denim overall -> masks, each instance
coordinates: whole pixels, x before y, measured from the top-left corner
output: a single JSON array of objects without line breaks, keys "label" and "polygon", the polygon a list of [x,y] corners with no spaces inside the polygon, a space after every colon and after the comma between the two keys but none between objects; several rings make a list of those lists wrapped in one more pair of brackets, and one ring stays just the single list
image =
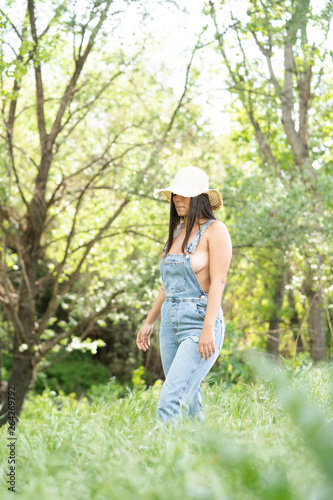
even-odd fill
[{"label": "denim overall", "polygon": [[[217,359],[223,344],[224,334],[224,321],[221,307],[214,326],[215,342],[215,354],[207,361],[201,358],[198,349],[198,343],[205,317],[208,295],[203,290],[192,268],[191,261],[191,255],[195,250],[202,235],[207,228],[214,220],[210,219],[204,224],[186,249],[186,254],[167,254],[164,261],[162,256],[160,263],[160,268],[165,294],[165,300],[161,309],[160,344],[161,356],[165,379],[160,395],[158,406],[158,419],[165,423],[170,420],[174,422],[181,413],[191,419],[203,420],[205,415],[202,403],[202,395],[200,384]],[[183,224],[175,232],[174,237],[178,234]]]}]

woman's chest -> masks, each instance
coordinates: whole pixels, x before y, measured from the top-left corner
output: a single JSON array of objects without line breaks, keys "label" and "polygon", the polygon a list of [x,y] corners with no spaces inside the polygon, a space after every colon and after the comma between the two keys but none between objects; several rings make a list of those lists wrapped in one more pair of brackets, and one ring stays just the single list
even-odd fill
[{"label": "woman's chest", "polygon": [[[193,252],[189,254],[190,258],[188,262],[196,274],[205,269],[209,267],[209,259],[208,242],[204,235],[203,235]],[[169,254],[172,255],[182,255],[182,244],[184,239],[184,235],[180,235],[180,238],[176,238],[171,247]],[[189,241],[192,241],[190,237]]]},{"label": "woman's chest", "polygon": [[195,274],[197,274],[204,270],[204,269],[208,269],[209,265],[209,257],[208,250],[197,248],[195,252],[191,255],[190,260],[192,268]]}]

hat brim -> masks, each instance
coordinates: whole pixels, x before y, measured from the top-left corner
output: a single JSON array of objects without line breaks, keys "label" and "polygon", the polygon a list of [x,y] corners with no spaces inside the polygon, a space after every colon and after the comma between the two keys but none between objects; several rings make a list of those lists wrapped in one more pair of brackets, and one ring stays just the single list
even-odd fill
[{"label": "hat brim", "polygon": [[220,193],[217,189],[211,189],[194,194],[194,193],[188,190],[184,189],[184,187],[177,189],[177,186],[169,186],[168,188],[162,189],[158,189],[154,191],[154,197],[157,197],[158,194],[163,193],[169,202],[171,202],[172,193],[177,194],[181,196],[188,197],[195,197],[201,194],[207,194],[209,198],[210,204],[213,210],[219,210],[223,206],[223,202],[222,197]]}]

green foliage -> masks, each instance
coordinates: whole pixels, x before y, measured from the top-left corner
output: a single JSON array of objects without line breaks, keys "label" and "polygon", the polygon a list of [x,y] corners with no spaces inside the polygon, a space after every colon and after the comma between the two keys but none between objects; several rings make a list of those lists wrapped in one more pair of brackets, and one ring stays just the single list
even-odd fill
[{"label": "green foliage", "polygon": [[134,370],[133,372],[132,383],[135,389],[142,389],[146,388],[145,379],[144,381],[143,376],[145,371],[143,366],[140,366],[140,367]]},{"label": "green foliage", "polygon": [[80,394],[87,391],[92,385],[97,384],[106,383],[110,377],[108,368],[103,365],[94,359],[80,352],[75,352],[39,374],[35,382],[35,392],[42,393],[45,388],[52,391],[57,391],[62,390],[65,394],[74,393]]},{"label": "green foliage", "polygon": [[[226,167],[225,187],[227,220],[235,248],[232,267],[234,271],[232,285],[227,293],[229,318],[237,324],[249,345],[265,348],[267,335],[280,329],[280,352],[289,356],[293,350],[293,343],[311,302],[310,290],[316,291],[323,285],[322,311],[333,300],[327,284],[332,282],[332,248],[328,241],[332,227],[331,164],[332,128],[330,118],[332,87],[331,69],[332,59],[329,45],[325,39],[332,14],[332,1],[318,6],[314,1],[292,1],[247,2],[247,11],[231,9],[223,2],[207,2],[205,10],[215,28],[215,48],[228,70],[228,82],[234,98],[230,105],[231,135],[223,150]],[[290,70],[290,126],[295,128],[294,138],[303,143],[305,160],[300,167],[295,142],[288,130],[285,97]],[[308,349],[309,331],[314,337],[322,335],[318,326],[312,326],[308,331],[305,323],[302,333],[303,348]],[[293,69],[284,67],[286,45],[292,50]],[[331,317],[327,311],[326,336],[328,342]],[[307,76],[309,80],[308,98],[303,91]],[[312,325],[320,323],[312,320],[313,309],[308,313]],[[306,107],[305,120],[301,117]]]},{"label": "green foliage", "polygon": [[[76,401],[74,397],[45,391],[42,395],[29,395],[18,425],[19,449],[17,460],[17,497],[21,500],[39,497],[49,500],[63,500],[70,495],[89,500],[131,499],[169,500],[171,491],[173,499],[245,500],[331,500],[333,491],[332,476],[333,439],[332,432],[333,402],[331,390],[333,381],[332,364],[299,368],[292,383],[288,373],[270,369],[265,371],[255,385],[240,384],[228,388],[217,384],[204,386],[203,393],[207,413],[205,422],[195,425],[184,422],[175,430],[156,427],[156,406],[161,386],[150,387],[147,391],[126,391],[125,397],[115,399],[117,381],[110,380],[104,394],[95,387],[94,396]],[[5,481],[8,453],[5,446],[0,448],[1,489],[4,500],[11,498],[6,490]],[[6,438],[7,429],[3,427],[0,431],[1,437]]]},{"label": "green foliage", "polygon": [[117,381],[114,375],[106,384],[104,383],[91,386],[87,392],[87,396],[88,400],[92,403],[108,401],[112,401],[122,397],[128,392],[127,387],[121,384]]},{"label": "green foliage", "polygon": [[[111,302],[110,310],[95,321],[94,335],[103,334],[107,344],[106,360],[109,371],[85,358],[82,371],[72,356],[37,380],[38,392],[45,387],[78,393],[114,375],[123,382],[130,383],[134,371],[134,387],[142,387],[152,379],[151,374],[145,373],[145,382],[137,369],[144,364],[144,354],[138,351],[135,342],[136,333],[152,304],[160,281],[157,261],[167,235],[168,203],[152,198],[153,188],[166,184],[179,167],[195,164],[210,174],[211,183],[221,190],[225,203],[224,210],[216,215],[228,225],[235,249],[223,303],[228,321],[224,348],[211,378],[229,384],[253,381],[252,373],[245,354],[245,346],[265,350],[270,318],[281,314],[280,349],[286,357],[292,355],[294,336],[307,312],[304,286],[308,269],[313,269],[311,279],[324,283],[324,298],[329,318],[333,298],[331,261],[332,249],[328,239],[333,230],[332,189],[331,60],[320,47],[310,49],[302,40],[296,45],[294,61],[301,76],[307,60],[316,60],[313,70],[319,85],[314,86],[309,115],[309,155],[317,171],[314,185],[296,169],[293,155],[283,130],[278,98],[264,68],[265,61],[249,32],[256,29],[260,44],[269,40],[278,63],[289,21],[299,2],[270,2],[250,4],[245,23],[233,23],[235,30],[227,29],[233,69],[240,77],[237,84],[238,97],[245,92],[254,109],[254,115],[276,159],[278,172],[260,156],[253,130],[238,98],[230,107],[230,136],[215,137],[201,108],[193,102],[198,89],[199,68],[192,67],[185,101],[180,106],[172,128],[165,137],[178,97],[166,82],[168,69],[158,72],[150,69],[151,40],[123,45],[111,34],[123,13],[125,22],[127,13],[110,12],[109,24],[96,42],[92,56],[88,60],[62,121],[63,127],[54,145],[46,192],[47,212],[42,234],[37,276],[36,323],[44,315],[58,279],[60,289],[73,274],[86,250],[127,196],[130,200],[102,237],[96,241],[79,271],[80,277],[59,301],[59,307],[42,334],[41,341],[45,342],[64,332],[75,331],[53,348],[50,358],[69,346],[73,337],[84,333],[86,316],[100,311]],[[18,98],[14,131],[14,156],[21,189],[29,203],[33,193],[41,154],[36,115],[36,97],[32,72],[33,62],[42,62],[46,128],[50,133],[63,92],[75,66],[72,51],[77,57],[80,44],[84,47],[93,24],[83,26],[106,3],[85,1],[78,11],[73,1],[59,3],[55,0],[47,14],[54,14],[49,33],[41,38],[33,59],[29,59],[33,44],[24,11],[18,17],[26,29],[16,59],[5,44],[7,34],[15,35],[8,20],[1,18],[0,55],[2,110],[8,111],[12,99]],[[10,169],[9,151],[4,127],[0,142],[0,199],[9,220],[0,220],[10,236],[2,259],[9,279],[18,291],[22,278],[22,267],[11,238],[26,230],[26,207],[19,195],[17,182]],[[279,311],[274,298],[281,271],[288,267],[290,271],[287,285],[294,302],[286,298]],[[331,13],[328,6],[322,16],[308,15],[310,27],[327,26]],[[323,216],[319,221],[313,215],[315,189],[323,205]],[[14,331],[4,324],[1,337],[9,351]],[[18,2],[6,1],[11,16]],[[323,268],[315,271],[318,255],[323,257]],[[43,11],[45,4],[36,2],[36,15]],[[279,84],[283,84],[283,74],[278,69],[276,76]],[[304,347],[308,349],[308,334],[302,332]],[[245,52],[239,51],[238,40],[244,43]],[[254,57],[246,57],[248,48],[253,51]],[[22,87],[14,92],[14,80]]]},{"label": "green foliage", "polygon": [[225,384],[227,386],[239,383],[249,383],[254,380],[254,376],[252,367],[248,357],[246,347],[242,336],[242,332],[236,328],[236,325],[232,322],[226,322],[225,336],[221,352],[217,361],[209,375],[209,378],[213,381]]},{"label": "green foliage", "polygon": [[6,351],[2,351],[1,354],[1,380],[8,380],[9,375],[12,365],[12,358]]},{"label": "green foliage", "polygon": [[[89,323],[88,317],[96,315],[94,333],[100,329],[109,339],[108,361],[111,373],[129,382],[133,371],[143,360],[135,344],[136,332],[152,302],[158,283],[158,257],[168,229],[160,223],[167,220],[167,204],[153,199],[152,193],[157,184],[176,169],[175,165],[186,164],[194,157],[202,157],[203,148],[202,127],[197,121],[201,114],[200,108],[189,99],[178,106],[178,95],[167,84],[163,74],[158,74],[151,67],[146,38],[125,44],[120,41],[121,23],[126,23],[128,2],[120,12],[113,2],[99,0],[93,3],[84,0],[77,10],[75,1],[52,2],[45,11],[43,2],[35,3],[38,41],[36,46],[26,9],[19,12],[17,1],[6,2],[5,15],[1,20],[0,47],[2,121],[4,125],[0,140],[0,185],[1,205],[0,222],[6,229],[10,244],[1,239],[1,280],[6,274],[14,289],[19,290],[25,272],[17,251],[17,241],[24,242],[30,230],[28,205],[41,186],[36,187],[36,173],[41,171],[41,158],[45,159],[41,146],[44,142],[38,122],[34,70],[40,63],[44,93],[39,101],[42,106],[47,135],[58,126],[58,133],[46,162],[50,161],[43,175],[46,185],[42,233],[33,265],[25,265],[37,273],[30,280],[36,312],[33,322],[35,328],[52,302],[57,308],[39,333],[36,352],[59,335],[62,339],[53,346],[45,361],[53,361],[56,354],[70,348],[72,340],[83,335]],[[94,38],[100,11],[110,5],[108,19],[98,37]],[[79,76],[79,67],[91,36],[95,44]],[[73,382],[65,382],[67,367],[63,379],[56,373],[57,383],[67,391],[72,391]],[[14,111],[13,131],[5,131],[10,108]],[[10,351],[13,341],[13,328],[6,330],[6,345]],[[196,72],[190,77],[187,90],[195,88]],[[16,54],[4,41],[8,38],[18,49]],[[62,105],[65,112],[57,126],[56,118]],[[137,2],[138,12],[145,12],[142,2]],[[70,81],[75,86],[63,97]],[[9,135],[15,141],[12,148],[8,143]],[[16,14],[15,28],[9,20]]]}]

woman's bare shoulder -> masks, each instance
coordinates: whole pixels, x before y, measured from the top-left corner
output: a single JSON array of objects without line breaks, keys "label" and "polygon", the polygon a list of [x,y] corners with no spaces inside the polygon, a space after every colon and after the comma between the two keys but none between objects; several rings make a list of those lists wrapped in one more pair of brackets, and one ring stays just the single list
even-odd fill
[{"label": "woman's bare shoulder", "polygon": [[207,228],[207,232],[211,234],[229,234],[229,232],[226,225],[222,222],[218,220],[215,220],[214,223],[210,224],[211,225]]},{"label": "woman's bare shoulder", "polygon": [[231,244],[231,238],[228,230],[226,225],[222,222],[217,220],[214,223],[210,224],[210,225],[207,229],[207,240],[209,244],[219,245],[220,244],[224,245],[225,243]]}]

